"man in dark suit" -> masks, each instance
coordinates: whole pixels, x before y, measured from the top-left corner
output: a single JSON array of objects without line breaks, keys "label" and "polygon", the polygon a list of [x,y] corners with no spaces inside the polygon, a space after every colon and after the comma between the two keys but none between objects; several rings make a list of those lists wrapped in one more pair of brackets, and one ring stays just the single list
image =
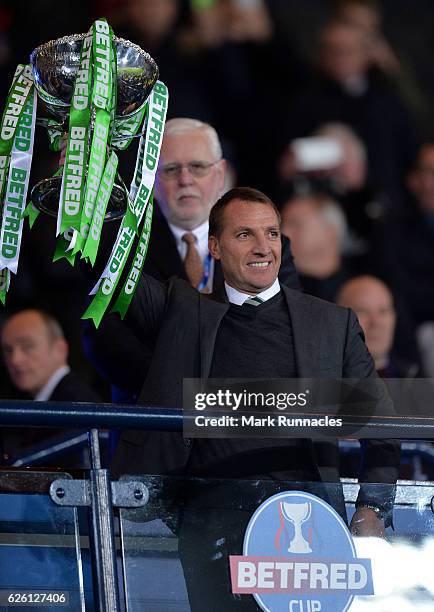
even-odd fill
[{"label": "man in dark suit", "polygon": [[[211,258],[208,248],[208,221],[210,210],[225,189],[226,163],[222,156],[222,149],[217,133],[211,125],[190,118],[174,118],[166,123],[155,187],[156,205],[152,223],[152,232],[143,271],[158,280],[165,281],[173,277],[184,279],[200,291],[209,292],[224,283],[220,264]],[[137,398],[150,357],[149,350],[133,335],[124,330],[120,333],[118,318],[108,315],[97,332],[90,325],[85,332],[85,347],[89,357],[102,374],[112,385],[113,400],[118,402],[133,403]],[[279,277],[282,283],[295,289],[300,288],[288,240],[284,237],[281,271]],[[111,340],[115,335],[118,340],[115,344]]]},{"label": "man in dark suit", "polygon": [[414,378],[422,375],[420,365],[415,361],[405,360],[394,347],[394,340],[397,329],[397,313],[392,293],[388,286],[378,278],[370,275],[361,275],[348,280],[341,288],[336,297],[336,303],[352,309],[357,315],[365,336],[366,344],[373,358],[377,372],[384,378]]},{"label": "man in dark suit", "polygon": [[[23,398],[31,398],[36,401],[66,401],[97,402],[101,399],[91,388],[72,371],[68,365],[68,344],[64,337],[63,332],[59,324],[54,318],[42,311],[29,309],[18,312],[7,320],[1,331],[1,348],[7,369],[12,382]],[[37,442],[48,441],[62,430],[56,429],[35,430],[19,432],[19,438],[9,435],[11,430],[4,430],[4,454],[16,453],[18,444],[24,448]],[[71,465],[72,457],[64,458],[61,464]]]},{"label": "man in dark suit", "polygon": [[[167,286],[145,275],[138,288],[126,320],[140,340],[153,348],[153,356],[139,399],[140,403],[150,406],[182,406],[183,378],[289,378],[293,377],[364,378],[376,377],[374,364],[363,341],[363,334],[355,316],[351,311],[292,290],[280,284],[277,278],[281,260],[280,221],[278,212],[267,196],[248,187],[228,191],[211,210],[209,232],[209,249],[214,259],[221,263],[225,284],[217,294],[203,295],[178,278]],[[318,449],[310,441],[249,439],[240,440],[212,439],[189,441],[176,434],[130,431],[122,435],[113,466],[114,473],[183,474],[195,476],[237,479],[270,475],[277,480],[338,481],[338,453],[334,443]],[[394,442],[366,441],[362,479],[368,482],[395,482],[400,454]],[[352,523],[355,532],[382,534],[384,529],[382,500],[369,498],[362,491]],[[192,609],[200,609],[206,589],[212,582],[212,573],[201,572],[200,585],[189,580],[188,560],[184,564]],[[194,558],[189,540],[194,532],[194,525],[186,526],[185,519],[182,529],[187,532],[184,560]],[[216,609],[233,609],[231,596],[222,594]],[[255,297],[259,305],[243,304]]]}]

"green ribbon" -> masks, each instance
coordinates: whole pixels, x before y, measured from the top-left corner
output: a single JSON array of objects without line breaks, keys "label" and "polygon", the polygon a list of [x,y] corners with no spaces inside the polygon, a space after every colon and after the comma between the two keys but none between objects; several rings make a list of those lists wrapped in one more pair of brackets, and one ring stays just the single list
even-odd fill
[{"label": "green ribbon", "polygon": [[[45,125],[46,127],[50,145],[50,150],[57,152],[61,152],[61,143],[64,136],[64,131],[62,126],[59,122],[50,119],[46,121]],[[38,124],[41,125],[41,120],[38,120]]]},{"label": "green ribbon", "polygon": [[74,230],[70,228],[58,236],[56,242],[55,252],[53,258],[53,262],[55,262],[63,258],[64,258],[72,265],[74,265],[75,257],[76,254],[72,251],[70,247],[72,241],[74,237]]},{"label": "green ribbon", "polygon": [[96,113],[96,117],[92,141],[91,151],[90,155],[84,202],[80,224],[80,231],[78,235],[74,249],[74,253],[81,252],[88,236],[90,226],[93,216],[99,188],[105,165],[107,142],[108,143],[110,118],[107,112],[98,109]]},{"label": "green ribbon", "polygon": [[29,65],[19,64],[16,69],[10,89],[8,93],[5,110],[4,110],[0,126],[0,198],[3,198],[4,191],[8,169],[10,156],[18,123],[22,114],[32,88],[33,84],[31,69]]},{"label": "green ribbon", "polygon": [[36,95],[34,87],[32,86],[23,111],[20,115],[13,140],[13,144],[11,152],[8,177],[3,206],[0,234],[0,269],[7,269],[16,274],[18,266],[23,226],[23,214],[26,204],[32,157],[36,118]]},{"label": "green ribbon", "polygon": [[7,291],[8,291],[10,282],[10,273],[8,269],[2,269],[4,270],[0,270],[0,300],[3,305],[5,304]]},{"label": "green ribbon", "polygon": [[106,164],[103,175],[101,179],[94,209],[92,220],[82,255],[83,258],[89,258],[91,265],[94,265],[96,257],[107,206],[113,186],[118,163],[118,159],[116,154],[112,152]]},{"label": "green ribbon", "polygon": [[95,75],[92,94],[92,103],[97,107],[110,113],[112,102],[112,94],[113,78],[112,63],[113,59],[112,54],[112,47],[113,31],[105,19],[99,19],[94,23],[93,30],[93,43],[92,50]]},{"label": "green ribbon", "polygon": [[116,118],[117,102],[117,59],[116,46],[114,40],[114,36],[113,32],[110,27],[111,33],[111,67],[112,87],[111,92],[110,115],[110,140],[113,141],[113,134],[115,123]]},{"label": "green ribbon", "polygon": [[[22,219],[29,218],[29,227],[32,228],[36,220],[40,216],[40,212],[35,206],[31,200],[27,206],[22,215]],[[53,178],[62,174],[62,168],[60,168],[53,174]]]},{"label": "green ribbon", "polygon": [[[57,229],[57,234],[63,233],[70,228],[80,229],[81,209],[84,193],[85,177],[88,154],[89,125],[91,105],[92,61],[92,32],[84,37],[80,58],[80,62],[75,81],[71,105],[68,137],[61,192]],[[94,24],[92,30],[96,29]]]},{"label": "green ribbon", "polygon": [[[74,253],[83,252],[82,257],[87,257],[91,253],[90,262],[95,262],[99,241],[90,240],[88,244],[89,230],[93,217],[107,156],[107,147],[110,135],[110,127],[113,122],[117,99],[116,56],[112,30],[105,20],[100,20],[95,23],[93,39],[93,56],[95,80],[92,95],[92,102],[97,105],[96,115],[91,148],[84,201],[80,223],[80,230],[73,249]],[[108,73],[106,69],[106,58],[109,52]],[[114,183],[112,180],[109,196]],[[83,248],[87,248],[84,254]]]},{"label": "green ribbon", "polygon": [[29,227],[32,228],[34,224],[40,213],[40,211],[34,206],[33,202],[30,201],[27,206],[23,213],[22,217],[23,219],[27,217],[28,217],[29,221]]},{"label": "green ribbon", "polygon": [[[58,232],[71,227],[76,230],[67,248],[74,255],[85,247],[96,204],[97,196],[107,157],[107,147],[110,136],[110,125],[116,104],[116,55],[113,39],[113,31],[105,19],[99,19],[93,24],[92,29],[83,42],[84,52],[81,57],[84,64],[84,71],[77,73],[75,85],[83,95],[87,94],[86,105],[82,99],[77,100],[83,105],[82,116],[77,116],[76,110],[71,103],[70,124],[79,124],[84,119],[87,141],[89,127],[90,109],[96,108],[95,122],[90,150],[87,146],[83,159],[84,163],[89,159],[88,173],[86,179],[86,164],[82,168],[82,182],[78,184],[77,178],[72,177],[72,181],[76,181],[76,191],[71,194],[80,200],[70,208],[75,213],[66,220],[63,205],[65,201],[68,176],[68,148],[67,150],[62,192],[62,205],[61,220],[58,224]],[[67,243],[61,239],[60,247],[56,249],[56,255],[61,256],[61,247]],[[95,261],[96,253],[90,249],[91,261]],[[99,240],[89,242],[98,248]],[[77,173],[77,166],[69,168]],[[70,253],[66,258],[71,261]],[[86,250],[88,256],[90,247]]]},{"label": "green ribbon", "polygon": [[146,212],[143,228],[135,254],[132,266],[127,278],[111,312],[119,312],[122,319],[124,318],[136,289],[146,257],[150,238],[153,212],[153,195],[152,193]]},{"label": "green ribbon", "polygon": [[121,226],[114,246],[108,262],[97,284],[93,290],[94,297],[82,318],[91,318],[97,328],[113,296],[131,250],[136,233],[135,227],[139,227],[144,216],[152,191],[161,148],[168,103],[168,92],[164,83],[157,81],[150,96],[145,137],[142,136],[140,146],[142,150],[141,163],[137,162],[130,193],[131,198],[134,202],[133,206],[129,208]]},{"label": "green ribbon", "polygon": [[147,105],[145,105],[141,110],[130,117],[125,119],[116,119],[114,123],[114,134],[112,140],[112,144],[116,149],[123,150],[127,149],[143,123]]}]

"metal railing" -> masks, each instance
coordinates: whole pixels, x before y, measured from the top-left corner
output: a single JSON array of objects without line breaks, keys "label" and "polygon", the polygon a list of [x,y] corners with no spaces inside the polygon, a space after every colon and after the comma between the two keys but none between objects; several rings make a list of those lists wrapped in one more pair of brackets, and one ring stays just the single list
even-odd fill
[{"label": "metal railing", "polygon": [[[10,401],[0,400],[0,426],[36,426],[90,428],[97,427],[123,429],[141,429],[153,431],[182,431],[184,420],[193,416],[184,414],[180,408],[165,408],[150,406],[135,406],[119,404],[100,403],[96,404],[75,402],[48,402]],[[321,427],[321,436],[329,434],[335,438],[351,437],[358,438],[367,437],[409,439],[434,439],[434,417],[401,416],[385,417],[348,415],[337,433],[336,427]],[[297,437],[312,437],[314,433],[311,427],[299,426],[297,430]],[[312,413],[291,412],[291,418],[300,419],[313,416]]]},{"label": "metal railing", "polygon": [[[183,431],[183,414],[181,410],[152,407],[141,407],[125,405],[46,402],[0,401],[0,426],[44,426],[66,428],[89,429],[91,464],[88,480],[58,480],[53,482],[50,491],[51,498],[57,505],[89,506],[91,521],[91,546],[95,584],[94,588],[98,610],[121,611],[119,596],[113,521],[113,507],[137,507],[147,505],[148,491],[142,482],[111,482],[108,470],[102,469],[97,428],[137,429],[171,431]],[[411,421],[401,417],[386,418],[372,417],[368,423],[363,423],[357,417],[346,421],[352,437],[413,438],[434,439],[434,418],[418,418]],[[344,437],[348,434],[345,425],[336,436],[336,428],[331,429],[330,434],[335,437]],[[360,427],[359,437],[354,435],[354,427]],[[305,437],[312,437],[312,431],[306,428]],[[354,497],[354,485],[348,484],[349,490]],[[304,414],[295,414],[294,418],[303,418]]]}]

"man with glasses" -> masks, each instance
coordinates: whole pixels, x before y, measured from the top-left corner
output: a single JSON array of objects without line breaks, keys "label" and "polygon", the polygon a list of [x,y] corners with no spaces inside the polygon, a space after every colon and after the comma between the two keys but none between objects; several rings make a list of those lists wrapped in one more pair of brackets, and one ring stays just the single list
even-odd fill
[{"label": "man with glasses", "polygon": [[168,121],[166,125],[155,189],[155,196],[161,210],[155,214],[152,239],[148,252],[148,258],[145,271],[158,279],[165,280],[175,275],[190,281],[192,285],[200,290],[211,291],[214,271],[208,251],[208,220],[210,209],[224,190],[226,162],[222,157],[222,150],[216,131],[209,125],[193,119],[177,118]]},{"label": "man with glasses", "polygon": [[[222,158],[222,149],[217,133],[211,125],[189,118],[174,118],[166,123],[155,187],[156,205],[152,225],[152,232],[143,272],[161,281],[166,281],[173,277],[183,278],[201,292],[209,293],[224,284],[221,266],[212,259],[208,250],[208,217],[212,207],[225,190],[226,161]],[[89,326],[85,332],[85,346],[89,357],[101,373],[112,385],[113,401],[133,403],[141,387],[151,356],[147,350],[128,329],[120,331],[118,318],[108,315],[97,332]],[[278,280],[294,289],[301,289],[293,262],[289,242],[285,237],[282,242],[282,264]],[[113,337],[117,337],[117,343],[112,342]]]},{"label": "man with glasses", "polygon": [[[153,229],[144,271],[156,278],[164,281],[175,275],[188,281],[201,291],[209,292],[223,281],[220,265],[215,267],[208,251],[208,217],[212,207],[225,190],[226,162],[223,158],[221,144],[215,130],[211,125],[189,118],[174,118],[166,123],[159,166],[157,173],[155,187],[155,195],[158,205],[153,221]],[[293,264],[289,244],[284,241],[283,260],[280,280],[289,287],[300,289],[298,278]]]}]

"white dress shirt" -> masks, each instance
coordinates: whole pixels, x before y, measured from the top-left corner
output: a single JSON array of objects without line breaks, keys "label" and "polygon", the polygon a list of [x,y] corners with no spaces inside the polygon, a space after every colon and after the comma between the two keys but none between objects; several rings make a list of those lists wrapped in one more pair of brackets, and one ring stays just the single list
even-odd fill
[{"label": "white dress shirt", "polygon": [[232,287],[225,282],[225,289],[228,297],[229,303],[237,305],[241,305],[248,299],[253,297],[257,297],[265,301],[270,299],[280,292],[280,284],[277,277],[274,282],[270,287],[256,295],[251,295],[243,293]]},{"label": "white dress shirt", "polygon": [[35,401],[47,401],[50,399],[51,395],[58,384],[70,371],[70,367],[66,365],[56,370],[43,387],[39,391],[34,398]]}]

